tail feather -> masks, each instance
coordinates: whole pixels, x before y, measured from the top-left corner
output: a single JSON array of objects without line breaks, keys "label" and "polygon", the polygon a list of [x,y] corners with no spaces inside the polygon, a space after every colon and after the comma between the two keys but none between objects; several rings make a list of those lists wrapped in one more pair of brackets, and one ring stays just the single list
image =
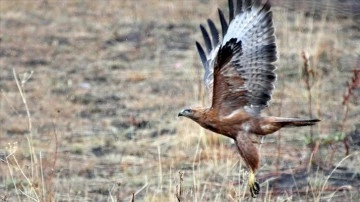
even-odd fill
[{"label": "tail feather", "polygon": [[309,126],[314,125],[321,120],[317,119],[306,119],[292,118],[288,118],[276,117],[274,121],[274,122],[279,123],[284,127],[294,127]]}]

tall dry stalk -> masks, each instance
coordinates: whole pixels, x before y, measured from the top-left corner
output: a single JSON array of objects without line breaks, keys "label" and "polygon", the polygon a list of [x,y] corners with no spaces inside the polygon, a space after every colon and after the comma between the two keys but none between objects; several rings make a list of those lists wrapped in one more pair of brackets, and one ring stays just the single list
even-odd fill
[{"label": "tall dry stalk", "polygon": [[[344,108],[344,116],[341,123],[341,131],[344,135],[345,131],[345,128],[348,117],[349,111],[349,106],[350,98],[353,94],[353,91],[358,88],[360,88],[360,68],[355,68],[357,69],[353,69],[353,76],[350,82],[349,81],[344,95],[343,96],[343,100],[342,104]],[[345,155],[349,155],[349,148],[348,137],[347,134],[343,140],[343,143],[346,150],[346,151]],[[359,67],[360,65],[360,60],[358,63]]]},{"label": "tall dry stalk", "polygon": [[[2,160],[8,167],[9,172],[7,173],[10,177],[13,183],[18,200],[20,201],[25,200],[20,196],[25,196],[27,200],[38,201],[53,201],[54,197],[54,179],[56,176],[55,168],[57,159],[58,145],[58,137],[55,129],[55,125],[53,123],[54,133],[54,143],[55,145],[54,152],[50,159],[42,152],[37,153],[35,149],[33,135],[33,128],[30,110],[24,89],[26,82],[30,79],[32,72],[29,74],[27,73],[19,78],[14,68],[13,73],[16,84],[27,114],[28,132],[25,137],[28,145],[28,151],[25,152],[30,155],[30,165],[24,168],[21,161],[19,161],[16,153],[24,147],[18,147],[16,143],[9,145],[8,150],[9,154]],[[17,185],[18,181],[22,181],[26,182],[26,186],[18,187]]]},{"label": "tall dry stalk", "polygon": [[[348,156],[350,152],[349,137],[349,132],[347,135],[345,131],[346,129],[346,123],[348,118],[349,110],[349,103],[355,89],[360,88],[360,68],[356,68],[354,69],[353,70],[353,77],[352,77],[350,82],[347,83],[347,87],[343,96],[343,100],[341,104],[343,106],[344,110],[344,114],[340,127],[340,133],[341,137],[336,141],[332,142],[335,143],[339,141],[342,141],[343,144],[345,149],[345,156]],[[328,162],[332,162],[333,159],[338,149],[336,145],[334,145]],[[357,65],[360,66],[360,60]]]},{"label": "tall dry stalk", "polygon": [[[32,143],[32,119],[29,108],[23,88],[25,84],[31,77],[33,72],[32,72],[28,75],[24,76],[20,83],[16,72],[14,68],[13,71],[13,75],[21,97],[27,114],[28,124],[28,129],[29,133],[26,136],[30,152],[31,164],[32,165],[37,164],[37,160]],[[31,166],[31,178],[34,179],[34,168],[35,167]]]},{"label": "tall dry stalk", "polygon": [[178,202],[181,202],[183,198],[183,187],[182,189],[183,183],[183,175],[184,173],[180,171],[179,174],[179,185],[177,185],[176,195],[175,193]]},{"label": "tall dry stalk", "polygon": [[[315,82],[314,82],[316,78],[316,73],[314,69],[310,66],[309,54],[307,52],[303,51],[302,50],[301,56],[303,60],[302,73],[301,77],[303,81],[304,81],[308,96],[308,113],[310,117],[310,119],[313,118],[312,112],[313,114],[312,107],[312,93],[311,91],[313,86]],[[313,145],[314,143],[314,136],[313,127],[310,127],[310,144]],[[313,151],[315,148],[316,147],[313,147]]]}]

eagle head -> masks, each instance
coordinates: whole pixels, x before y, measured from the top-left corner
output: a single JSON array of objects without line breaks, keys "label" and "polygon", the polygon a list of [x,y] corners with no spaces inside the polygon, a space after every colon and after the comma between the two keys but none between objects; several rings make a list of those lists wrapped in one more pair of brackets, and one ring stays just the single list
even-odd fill
[{"label": "eagle head", "polygon": [[179,118],[181,116],[183,116],[189,118],[191,118],[194,114],[194,110],[192,109],[184,109],[178,113]]}]

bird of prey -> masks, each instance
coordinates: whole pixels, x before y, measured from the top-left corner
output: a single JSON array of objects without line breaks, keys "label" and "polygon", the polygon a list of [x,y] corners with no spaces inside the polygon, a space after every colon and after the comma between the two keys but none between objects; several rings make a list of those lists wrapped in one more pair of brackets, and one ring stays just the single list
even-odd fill
[{"label": "bird of prey", "polygon": [[220,9],[218,11],[222,32],[221,37],[212,19],[207,20],[210,32],[208,32],[202,24],[200,28],[205,42],[205,49],[196,41],[196,46],[205,71],[204,80],[212,101],[211,107],[201,107],[183,110],[177,115],[190,118],[201,126],[214,132],[232,138],[235,142],[239,152],[249,169],[248,183],[252,197],[257,197],[260,187],[255,178],[256,172],[259,166],[259,154],[252,140],[251,136],[264,136],[272,133],[284,127],[291,127],[310,126],[321,120],[315,119],[305,119],[261,116],[259,112],[268,106],[276,78],[274,63],[277,59],[277,54],[271,7],[268,1],[264,3],[260,0],[237,0],[234,5],[233,0],[229,0],[229,23]]}]

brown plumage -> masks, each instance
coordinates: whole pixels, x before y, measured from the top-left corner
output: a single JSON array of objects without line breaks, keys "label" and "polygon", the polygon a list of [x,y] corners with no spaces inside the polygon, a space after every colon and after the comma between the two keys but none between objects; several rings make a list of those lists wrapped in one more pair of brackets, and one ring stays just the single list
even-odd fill
[{"label": "brown plumage", "polygon": [[297,127],[314,125],[319,119],[303,119],[260,116],[260,111],[266,107],[270,99],[276,78],[274,62],[277,60],[276,47],[270,2],[262,4],[260,0],[238,0],[234,8],[233,0],[229,0],[229,25],[221,10],[218,10],[222,29],[222,37],[219,37],[219,33],[211,19],[207,21],[210,29],[211,37],[203,26],[199,25],[205,41],[206,52],[197,41],[196,45],[205,70],[205,82],[212,102],[210,107],[204,108],[185,109],[178,114],[193,120],[203,127],[212,131],[234,139],[241,156],[250,170],[249,179],[249,185],[252,196],[256,197],[260,189],[259,185],[255,180],[255,174],[259,166],[259,154],[251,139],[251,135],[262,136],[272,133],[284,127]]}]

